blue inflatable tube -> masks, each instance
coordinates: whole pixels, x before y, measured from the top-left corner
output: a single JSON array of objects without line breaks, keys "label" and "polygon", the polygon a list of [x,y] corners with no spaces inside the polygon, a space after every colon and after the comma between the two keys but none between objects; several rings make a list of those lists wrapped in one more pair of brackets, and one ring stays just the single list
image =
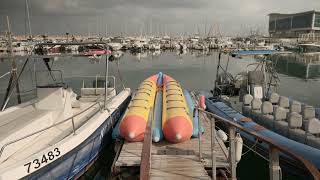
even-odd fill
[{"label": "blue inflatable tube", "polygon": [[[192,137],[196,138],[199,137],[199,122],[198,113],[199,113],[197,109],[195,112],[195,116],[193,117],[194,106],[195,108],[193,100],[188,90],[184,90],[184,95],[188,105],[190,114],[190,118],[192,119],[193,127],[193,132]],[[201,126],[201,127],[201,131],[203,134],[204,130],[203,126]]]},{"label": "blue inflatable tube", "polygon": [[163,74],[164,73],[160,72],[158,74],[157,85],[158,89],[159,88],[163,86]]},{"label": "blue inflatable tube", "polygon": [[[266,138],[270,139],[277,144],[291,150],[291,151],[313,163],[320,170],[320,150],[301,143],[295,141],[287,138],[267,129],[261,129],[263,130],[256,131],[256,133]],[[218,101],[216,102],[206,97],[206,106],[208,111],[217,114],[217,115],[235,122],[241,125],[246,128],[250,129],[254,126],[259,125],[253,121],[245,122],[241,120],[244,116],[230,107],[224,103]],[[243,137],[250,141],[255,142],[255,138],[248,134],[241,131],[239,131],[242,137]],[[260,144],[264,149],[268,150],[268,146],[265,142]],[[282,153],[279,155],[292,159],[292,158]]]},{"label": "blue inflatable tube", "polygon": [[157,91],[155,100],[154,113],[154,118],[152,124],[152,138],[153,142],[158,142],[162,140],[163,139],[162,124],[162,105],[163,101],[162,100],[163,96],[163,92],[161,91]]}]

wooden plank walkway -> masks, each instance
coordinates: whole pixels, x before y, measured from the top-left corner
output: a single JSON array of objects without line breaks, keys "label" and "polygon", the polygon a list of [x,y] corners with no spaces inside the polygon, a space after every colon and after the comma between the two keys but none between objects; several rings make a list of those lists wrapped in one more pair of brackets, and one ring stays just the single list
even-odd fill
[{"label": "wooden plank walkway", "polygon": [[[165,141],[164,140],[158,143],[152,143],[151,154],[151,179],[200,179],[208,179],[209,177],[205,169],[210,169],[212,167],[211,160],[211,142],[210,123],[205,114],[200,113],[201,122],[204,127],[205,131],[201,138],[202,155],[203,161],[199,161],[199,138],[193,138],[182,143],[175,144],[171,144]],[[143,146],[143,142],[136,142],[132,143],[124,142],[120,153],[114,167],[118,169],[140,167],[142,146]],[[221,139],[216,136],[215,150],[216,156],[216,168],[225,169],[229,169],[229,164],[227,158],[228,151]]]},{"label": "wooden plank walkway", "polygon": [[188,179],[207,180],[211,179],[208,175],[201,162],[199,162],[198,157],[193,155],[165,155],[167,156],[161,155],[152,155],[150,178],[152,180],[161,180],[168,179],[183,180]]}]

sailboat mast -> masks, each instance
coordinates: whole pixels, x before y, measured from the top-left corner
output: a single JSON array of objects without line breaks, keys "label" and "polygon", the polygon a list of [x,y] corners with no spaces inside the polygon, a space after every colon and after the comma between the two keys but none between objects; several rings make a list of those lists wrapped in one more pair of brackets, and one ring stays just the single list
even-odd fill
[{"label": "sailboat mast", "polygon": [[[29,32],[29,36],[33,35],[32,34],[31,27],[30,17],[29,10],[28,0],[25,0],[26,8],[26,32],[28,28]],[[26,34],[27,36],[27,33]]]},{"label": "sailboat mast", "polygon": [[106,37],[108,37],[108,24],[106,24]]}]

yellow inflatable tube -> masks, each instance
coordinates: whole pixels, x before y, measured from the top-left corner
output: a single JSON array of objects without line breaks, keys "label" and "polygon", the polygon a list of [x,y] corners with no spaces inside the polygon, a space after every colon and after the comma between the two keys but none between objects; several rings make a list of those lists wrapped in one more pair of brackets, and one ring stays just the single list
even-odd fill
[{"label": "yellow inflatable tube", "polygon": [[162,127],[164,135],[167,141],[177,143],[185,141],[191,138],[193,131],[193,125],[189,115],[189,110],[182,90],[180,84],[168,75],[163,75],[163,106],[162,123]]},{"label": "yellow inflatable tube", "polygon": [[153,75],[147,79],[142,82],[139,87],[132,99],[122,120],[120,124],[120,134],[126,141],[133,142],[141,141],[144,139],[144,135],[149,115],[150,111],[154,104],[156,91],[157,87],[156,85],[157,79],[157,75]]}]

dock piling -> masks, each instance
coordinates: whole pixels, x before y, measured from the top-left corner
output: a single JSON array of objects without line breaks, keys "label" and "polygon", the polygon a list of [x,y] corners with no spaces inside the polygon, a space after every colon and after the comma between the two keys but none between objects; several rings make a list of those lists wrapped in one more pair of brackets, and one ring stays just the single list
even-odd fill
[{"label": "dock piling", "polygon": [[147,125],[144,137],[144,139],[142,147],[141,157],[140,176],[140,180],[149,180],[150,178],[151,160],[151,154],[152,136],[152,127],[153,113],[153,108],[150,108],[150,111]]},{"label": "dock piling", "polygon": [[281,177],[280,173],[281,169],[279,165],[279,150],[274,147],[275,146],[270,145],[269,148],[269,168],[270,180],[280,180],[281,178]]}]

